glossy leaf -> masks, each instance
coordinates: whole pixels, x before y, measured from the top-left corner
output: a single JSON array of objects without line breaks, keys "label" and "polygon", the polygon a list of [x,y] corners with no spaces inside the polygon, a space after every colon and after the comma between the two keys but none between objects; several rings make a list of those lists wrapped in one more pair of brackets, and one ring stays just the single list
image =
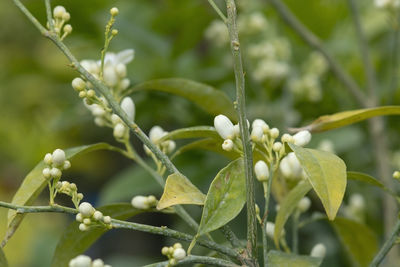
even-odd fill
[{"label": "glossy leaf", "polygon": [[299,255],[286,253],[278,251],[272,250],[268,252],[268,266],[271,267],[317,267],[321,265],[323,259],[312,257]]},{"label": "glossy leaf", "polygon": [[275,222],[274,241],[277,248],[279,248],[279,239],[286,223],[289,218],[296,208],[298,203],[312,188],[311,184],[307,181],[302,181],[297,184],[288,194],[283,200],[280,204],[280,207],[276,217]]},{"label": "glossy leaf", "polygon": [[330,220],[334,219],[341,204],[344,196],[347,181],[346,166],[342,159],[331,153],[317,150],[304,148],[292,144],[288,144],[294,152],[300,163],[307,175],[307,177],[313,188],[322,202],[327,215]]},{"label": "glossy leaf", "polygon": [[387,115],[400,115],[400,106],[384,106],[380,107],[354,110],[341,112],[330,115],[325,115],[320,117],[313,122],[309,125],[301,128],[293,129],[294,131],[307,130],[311,132],[319,132],[326,131],[338,128],[359,122],[373,117]]},{"label": "glossy leaf", "polygon": [[197,126],[193,127],[185,128],[175,130],[170,132],[166,135],[161,138],[161,140],[174,140],[178,139],[199,138],[213,138],[218,140],[222,140],[216,131],[214,127],[208,126]]},{"label": "glossy leaf", "polygon": [[347,179],[352,180],[360,181],[366,183],[380,188],[385,189],[385,187],[380,181],[369,175],[360,172],[348,171],[347,174]]},{"label": "glossy leaf", "polygon": [[[12,204],[19,205],[31,205],[47,185],[47,180],[42,176],[42,171],[45,165],[42,160],[30,173],[26,176],[21,185],[18,189],[12,200]],[[89,145],[71,148],[65,150],[66,156],[67,159],[71,159],[75,156],[97,150],[118,150],[118,148],[112,146],[106,143],[99,143],[97,144]],[[20,224],[23,219],[25,215],[21,214],[16,214],[16,211],[12,210],[8,210],[8,228],[5,237],[2,244],[3,247],[12,236]]]},{"label": "glossy leaf", "polygon": [[8,263],[5,255],[2,249],[0,247],[0,267],[8,267]]},{"label": "glossy leaf", "polygon": [[333,221],[331,223],[338,235],[344,246],[346,250],[354,261],[361,267],[368,266],[377,252],[378,250],[378,241],[375,233],[366,225],[346,218],[342,218],[338,217]]},{"label": "glossy leaf", "polygon": [[198,235],[202,235],[212,231],[226,224],[238,215],[246,201],[246,188],[243,158],[239,158],[229,164],[218,173],[211,184],[205,201],[201,220],[198,232]]},{"label": "glossy leaf", "polygon": [[174,205],[186,204],[203,205],[205,200],[205,195],[194,185],[190,181],[190,180],[183,175],[179,173],[175,173],[168,176],[164,190],[163,194],[159,202],[158,201],[157,209],[161,210]]},{"label": "glossy leaf", "polygon": [[237,120],[237,114],[234,108],[232,100],[222,91],[216,89],[208,85],[186,79],[178,78],[171,78],[167,79],[159,79],[145,82],[137,85],[127,91],[125,96],[137,91],[159,91],[174,94],[185,98],[196,104],[207,112],[213,115],[224,114],[232,120],[236,122]]},{"label": "glossy leaf", "polygon": [[[84,232],[79,230],[79,222],[74,221],[67,227],[57,245],[52,261],[52,267],[67,267],[70,260],[78,255],[82,254],[98,239],[109,230],[102,228],[94,228]],[[99,210],[106,216],[110,216],[115,219],[124,220],[144,212],[148,212],[149,211],[135,209],[129,203],[120,203],[118,204],[113,204],[97,208]]]}]

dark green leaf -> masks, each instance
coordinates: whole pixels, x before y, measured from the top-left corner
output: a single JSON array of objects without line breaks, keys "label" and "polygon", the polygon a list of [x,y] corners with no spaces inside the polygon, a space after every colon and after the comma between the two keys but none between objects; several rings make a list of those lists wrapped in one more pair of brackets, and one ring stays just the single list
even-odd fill
[{"label": "dark green leaf", "polygon": [[[11,203],[17,205],[31,205],[47,185],[47,180],[42,176],[42,171],[45,165],[42,160],[25,178],[15,194]],[[66,155],[67,159],[71,159],[75,156],[97,150],[118,150],[118,148],[112,146],[106,143],[99,143],[97,144],[89,145],[71,148],[65,150]],[[4,246],[7,242],[12,236],[20,224],[25,215],[17,214],[15,210],[8,210],[8,228],[4,239],[2,245]]]},{"label": "dark green leaf", "polygon": [[331,223],[341,240],[346,250],[354,261],[361,267],[368,266],[371,261],[378,250],[378,241],[375,233],[366,225],[346,218],[342,218],[338,217],[333,221]]},{"label": "dark green leaf", "polygon": [[205,201],[201,221],[198,232],[198,235],[202,235],[212,231],[226,224],[238,215],[246,201],[245,178],[243,158],[239,158],[229,164],[218,173],[211,184]]},{"label": "dark green leaf", "polygon": [[213,115],[224,114],[232,120],[236,122],[237,120],[237,115],[232,102],[224,92],[217,90],[211,86],[186,79],[178,78],[170,78],[168,79],[161,79],[145,82],[137,85],[127,91],[125,95],[128,95],[134,92],[143,90],[150,91],[152,90],[170,93],[186,98],[199,106],[207,112]]},{"label": "dark green leaf", "polygon": [[275,222],[274,241],[277,248],[279,248],[279,238],[281,237],[281,233],[284,228],[284,226],[290,216],[296,208],[299,201],[310,191],[312,187],[308,181],[301,181],[295,186],[283,200],[280,204],[280,207],[276,217]]},{"label": "dark green leaf", "polygon": [[[70,260],[78,255],[83,253],[98,239],[107,231],[107,229],[101,228],[94,228],[85,232],[79,231],[79,222],[73,221],[64,232],[56,248],[52,261],[52,267],[67,267]],[[130,204],[126,203],[121,204],[113,204],[97,208],[106,216],[110,216],[115,219],[124,220],[146,211],[133,208]]]},{"label": "dark green leaf", "polygon": [[341,204],[344,196],[347,182],[346,165],[340,158],[333,154],[328,152],[304,148],[292,144],[288,144],[294,152],[300,163],[307,175],[307,177],[318,196],[321,200],[329,219],[333,221]]},{"label": "dark green leaf", "polygon": [[268,252],[268,266],[271,267],[317,267],[321,265],[322,259],[313,257],[290,254],[278,251],[273,250]]},{"label": "dark green leaf", "polygon": [[174,140],[179,139],[198,138],[211,138],[219,140],[221,139],[222,140],[216,131],[214,127],[208,126],[196,126],[194,127],[184,128],[175,130],[162,137],[161,140]]},{"label": "dark green leaf", "polygon": [[348,171],[347,174],[347,178],[350,180],[354,180],[363,182],[380,188],[384,189],[385,187],[382,183],[373,177],[367,174],[361,173],[360,172]]}]

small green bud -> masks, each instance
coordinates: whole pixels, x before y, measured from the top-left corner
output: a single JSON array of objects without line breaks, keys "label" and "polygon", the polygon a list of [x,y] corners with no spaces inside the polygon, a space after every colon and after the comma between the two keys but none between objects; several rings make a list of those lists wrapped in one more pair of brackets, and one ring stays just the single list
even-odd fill
[{"label": "small green bud", "polygon": [[117,16],[119,12],[118,8],[114,7],[110,9],[110,14],[113,16]]}]

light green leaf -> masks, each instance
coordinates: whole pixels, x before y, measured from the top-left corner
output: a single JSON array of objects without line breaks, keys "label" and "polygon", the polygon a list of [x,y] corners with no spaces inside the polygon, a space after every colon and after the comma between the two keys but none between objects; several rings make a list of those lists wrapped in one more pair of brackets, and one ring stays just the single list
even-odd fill
[{"label": "light green leaf", "polygon": [[383,106],[381,107],[371,108],[354,110],[341,112],[330,115],[326,115],[322,116],[317,119],[311,124],[302,128],[292,129],[298,131],[303,130],[307,130],[311,132],[320,132],[338,128],[352,124],[374,117],[378,116],[391,115],[400,115],[400,106]]},{"label": "light green leaf", "polygon": [[[84,232],[79,231],[79,222],[75,221],[67,227],[57,245],[52,261],[52,267],[67,267],[70,260],[78,255],[83,253],[98,239],[108,230],[104,228],[94,228]],[[106,216],[110,216],[115,219],[124,220],[144,212],[148,212],[149,211],[135,209],[129,203],[121,203],[117,204],[113,204],[97,208]]]},{"label": "light green leaf", "polygon": [[190,180],[183,175],[179,173],[174,173],[169,175],[167,179],[163,194],[157,206],[158,210],[164,209],[171,206],[184,204],[204,205],[205,196],[197,187],[190,182]]},{"label": "light green leaf", "polygon": [[211,184],[205,201],[201,220],[198,232],[198,235],[202,235],[212,231],[226,224],[238,215],[246,201],[246,187],[243,158],[239,158],[229,164],[218,173]]},{"label": "light green leaf", "polygon": [[268,252],[268,266],[271,267],[317,267],[321,265],[323,259],[312,257],[286,253],[278,251],[272,250]]},{"label": "light green leaf", "polygon": [[274,241],[277,248],[279,248],[279,238],[281,237],[281,233],[284,228],[284,226],[290,216],[296,208],[298,203],[312,188],[311,184],[307,181],[301,181],[293,188],[283,200],[280,204],[280,207],[276,217],[275,222]]},{"label": "light green leaf", "polygon": [[[47,182],[42,175],[42,171],[45,165],[42,160],[25,178],[15,194],[11,203],[15,205],[31,205],[47,185]],[[110,145],[106,143],[100,143],[96,144],[71,148],[65,150],[66,156],[67,159],[71,159],[75,156],[97,150],[111,150],[118,151],[119,149]],[[23,214],[17,214],[15,210],[8,210],[8,228],[4,239],[2,243],[3,247],[12,236],[20,224],[23,219],[25,215]]]},{"label": "light green leaf", "polygon": [[223,140],[221,138],[216,131],[214,127],[208,126],[196,126],[194,127],[184,128],[175,130],[170,132],[166,135],[161,138],[161,141],[166,140],[186,139],[191,138],[211,138],[219,140]]},{"label": "light green leaf", "polygon": [[4,253],[2,249],[0,247],[0,267],[8,267],[8,263]]},{"label": "light green leaf", "polygon": [[149,91],[154,90],[174,94],[186,98],[199,106],[207,112],[213,115],[224,114],[232,120],[236,122],[237,120],[237,114],[234,108],[232,100],[222,91],[217,90],[211,86],[186,79],[178,78],[171,78],[167,79],[161,79],[149,81],[139,84],[128,90],[124,95],[128,95],[134,92],[144,90]]},{"label": "light green leaf", "polygon": [[312,149],[303,148],[290,143],[289,146],[294,152],[300,163],[307,175],[307,177],[318,196],[321,200],[329,219],[333,221],[341,204],[344,196],[347,181],[346,166],[342,159],[331,153]]},{"label": "light green leaf", "polygon": [[331,223],[334,228],[347,251],[353,260],[361,267],[368,266],[371,261],[378,250],[378,241],[375,233],[366,225],[346,218],[342,218],[338,217],[333,221]]}]

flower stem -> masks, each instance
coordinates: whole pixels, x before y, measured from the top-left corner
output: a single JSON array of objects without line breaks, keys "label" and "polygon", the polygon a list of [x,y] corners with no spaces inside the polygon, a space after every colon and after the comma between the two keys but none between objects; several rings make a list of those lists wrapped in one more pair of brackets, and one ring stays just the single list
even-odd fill
[{"label": "flower stem", "polygon": [[226,0],[227,10],[227,24],[229,33],[234,64],[234,71],[236,83],[236,98],[235,107],[238,113],[241,137],[243,145],[246,181],[247,215],[247,247],[249,256],[256,265],[257,228],[255,205],[255,197],[253,171],[252,144],[249,135],[249,131],[247,123],[245,101],[245,82],[238,34],[238,30],[236,22],[236,6],[234,0]]},{"label": "flower stem", "polygon": [[209,3],[221,18],[225,24],[226,22],[227,24],[227,19],[226,17],[219,8],[213,0],[208,0]]},{"label": "flower stem", "polygon": [[[201,264],[205,264],[206,266],[210,266],[231,267],[240,267],[240,266],[226,260],[216,258],[203,256],[198,256],[190,255],[177,262],[177,264],[173,266],[178,266],[188,264],[192,264],[196,263]],[[142,267],[165,267],[169,266],[169,261],[165,261],[161,262],[147,265]]]},{"label": "flower stem", "polygon": [[389,239],[388,238],[382,247],[369,266],[372,267],[378,267],[385,257],[389,252],[394,245],[400,234],[400,219],[399,219],[396,224],[391,233]]}]

